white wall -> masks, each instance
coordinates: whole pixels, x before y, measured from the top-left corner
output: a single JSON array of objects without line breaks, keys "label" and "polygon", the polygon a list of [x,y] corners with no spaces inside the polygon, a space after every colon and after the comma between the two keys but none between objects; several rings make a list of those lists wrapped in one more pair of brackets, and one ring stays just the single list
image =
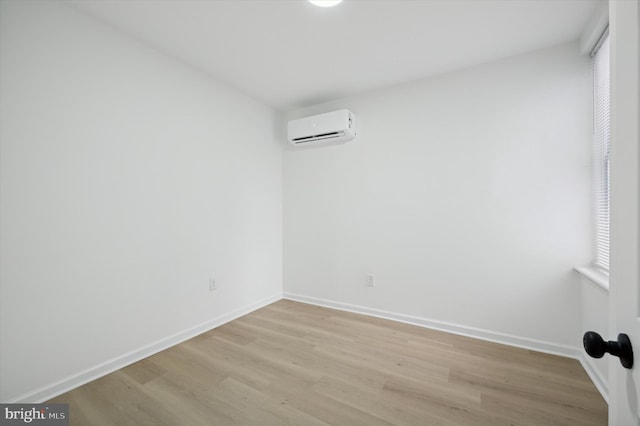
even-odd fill
[{"label": "white wall", "polygon": [[[0,91],[1,193],[0,401],[37,400],[178,340],[282,296],[282,155],[279,113],[57,2],[17,2],[1,1]],[[208,292],[208,277],[218,280],[219,290]]]},{"label": "white wall", "polygon": [[[488,338],[576,356],[580,340],[580,280],[571,267],[588,263],[590,258],[591,108],[589,59],[578,55],[577,44],[568,44],[430,79],[291,112],[289,118],[349,107],[358,118],[359,137],[344,145],[286,151],[284,163],[284,290],[287,297],[399,318]],[[376,275],[376,288],[365,287],[368,272]]]}]

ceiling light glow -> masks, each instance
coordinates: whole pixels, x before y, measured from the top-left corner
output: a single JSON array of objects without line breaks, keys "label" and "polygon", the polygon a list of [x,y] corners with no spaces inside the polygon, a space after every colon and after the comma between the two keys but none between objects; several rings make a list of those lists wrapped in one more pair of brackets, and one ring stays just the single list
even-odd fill
[{"label": "ceiling light glow", "polygon": [[311,3],[316,6],[323,7],[332,7],[337,5],[343,1],[341,0],[307,0]]}]

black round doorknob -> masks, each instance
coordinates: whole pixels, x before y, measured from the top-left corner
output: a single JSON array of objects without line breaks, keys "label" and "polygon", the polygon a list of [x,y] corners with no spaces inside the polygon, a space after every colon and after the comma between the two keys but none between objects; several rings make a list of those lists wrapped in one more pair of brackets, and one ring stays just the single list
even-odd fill
[{"label": "black round doorknob", "polygon": [[601,336],[597,332],[589,331],[584,334],[583,341],[583,345],[588,355],[594,358],[602,358],[607,351],[607,347],[608,343],[603,340]]},{"label": "black round doorknob", "polygon": [[589,331],[584,334],[583,341],[583,345],[587,353],[594,358],[601,358],[606,353],[619,357],[621,363],[625,368],[630,369],[633,367],[633,353],[631,343],[627,335],[625,334],[618,334],[618,341],[604,341],[598,333],[591,331]]}]

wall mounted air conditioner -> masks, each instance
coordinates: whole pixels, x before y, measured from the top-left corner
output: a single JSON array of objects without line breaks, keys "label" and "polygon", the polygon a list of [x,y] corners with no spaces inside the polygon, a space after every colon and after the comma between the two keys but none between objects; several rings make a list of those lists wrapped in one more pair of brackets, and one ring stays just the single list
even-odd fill
[{"label": "wall mounted air conditioner", "polygon": [[293,145],[312,144],[322,142],[342,142],[354,139],[356,135],[355,120],[355,116],[349,111],[345,109],[293,120],[288,122],[288,139]]}]

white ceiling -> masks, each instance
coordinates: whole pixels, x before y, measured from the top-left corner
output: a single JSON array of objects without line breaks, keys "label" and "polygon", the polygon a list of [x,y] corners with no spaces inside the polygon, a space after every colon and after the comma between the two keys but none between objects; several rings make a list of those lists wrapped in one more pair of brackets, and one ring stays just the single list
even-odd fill
[{"label": "white ceiling", "polygon": [[462,68],[578,39],[598,0],[346,0],[336,8],[318,8],[302,0],[70,0],[72,5],[239,89],[276,108],[284,111]]}]

